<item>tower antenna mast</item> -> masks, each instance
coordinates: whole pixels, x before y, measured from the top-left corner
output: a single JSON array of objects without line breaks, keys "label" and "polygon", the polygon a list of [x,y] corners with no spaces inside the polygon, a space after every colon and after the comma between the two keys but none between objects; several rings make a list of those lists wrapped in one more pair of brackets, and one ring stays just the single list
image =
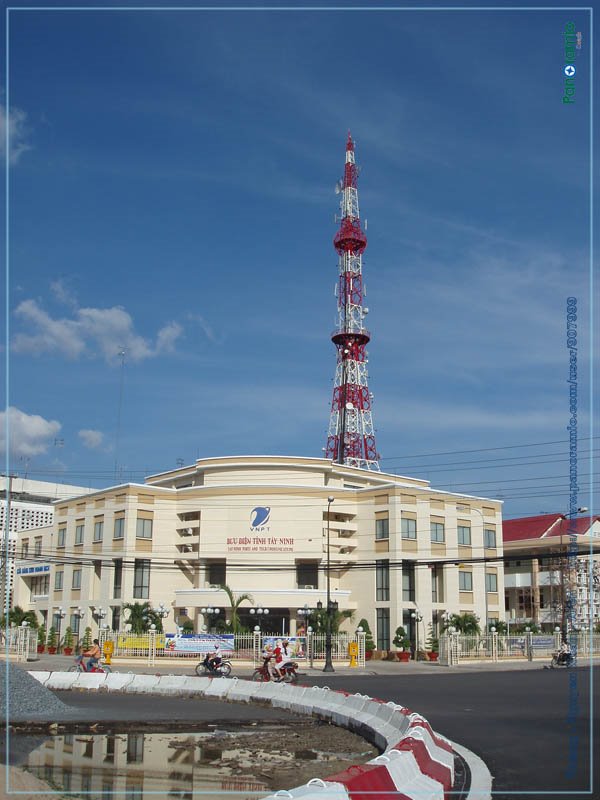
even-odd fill
[{"label": "tower antenna mast", "polygon": [[379,471],[379,455],[376,448],[371,411],[372,396],[369,391],[366,346],[371,337],[363,322],[368,310],[363,304],[362,254],[367,246],[367,238],[361,227],[357,191],[358,169],[355,162],[354,143],[349,131],[347,140],[344,175],[336,187],[340,194],[340,227],[332,242],[338,254],[339,276],[337,291],[337,326],[331,337],[337,351],[337,360],[327,442],[325,456],[340,464]]}]

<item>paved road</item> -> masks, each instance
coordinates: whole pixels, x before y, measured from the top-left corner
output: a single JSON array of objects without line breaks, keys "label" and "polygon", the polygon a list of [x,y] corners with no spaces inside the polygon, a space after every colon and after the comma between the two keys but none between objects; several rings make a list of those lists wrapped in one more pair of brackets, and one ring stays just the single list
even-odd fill
[{"label": "paved road", "polygon": [[[417,664],[409,671],[402,665],[382,664],[377,675],[340,669],[333,674],[304,670],[308,683],[329,686],[398,702],[423,714],[437,730],[481,756],[494,776],[494,800],[514,800],[526,792],[561,800],[572,800],[576,791],[583,792],[589,789],[590,771],[590,727],[596,741],[600,741],[600,727],[597,711],[591,724],[591,711],[598,708],[600,693],[597,682],[591,687],[589,668],[583,667],[571,671],[543,669],[542,664],[511,665],[510,669],[486,669],[466,667],[455,670],[431,666],[425,671]],[[131,697],[74,693],[60,693],[61,700],[89,710],[90,718],[117,719],[198,719],[198,708],[193,703],[163,698]],[[236,707],[222,704],[221,719],[246,718]],[[176,671],[139,666],[131,671],[159,672]],[[600,798],[600,780],[596,771],[593,797]],[[568,727],[570,702],[576,718],[572,727]],[[235,670],[244,678],[250,668]],[[192,669],[189,665],[183,670],[189,674]],[[257,718],[266,719],[261,710]],[[215,713],[211,702],[210,714]]]}]

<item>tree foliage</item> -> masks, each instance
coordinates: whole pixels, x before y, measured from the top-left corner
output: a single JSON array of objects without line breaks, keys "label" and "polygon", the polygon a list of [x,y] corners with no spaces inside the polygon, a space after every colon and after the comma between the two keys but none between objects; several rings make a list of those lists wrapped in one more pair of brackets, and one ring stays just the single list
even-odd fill
[{"label": "tree foliage", "polygon": [[454,627],[457,632],[468,635],[475,635],[481,632],[478,617],[472,613],[467,612],[462,614],[452,614],[444,624],[444,630],[446,630],[450,627]]},{"label": "tree foliage", "polygon": [[240,622],[238,610],[240,606],[244,601],[248,601],[250,603],[255,603],[253,598],[250,594],[245,593],[235,596],[230,587],[223,583],[219,588],[226,593],[229,599],[230,619],[231,624],[230,629],[236,634],[241,632],[242,626]]},{"label": "tree foliage", "polygon": [[[20,626],[24,621],[28,623],[30,627],[37,629],[39,625],[36,613],[32,610],[28,611],[24,611],[19,605],[12,607],[8,613],[8,622],[9,626]],[[2,627],[6,627],[6,619],[4,614],[0,622]]]},{"label": "tree foliage", "polygon": [[142,634],[148,632],[152,624],[154,624],[158,633],[163,633],[162,617],[155,612],[148,601],[142,603],[136,602],[123,604],[123,609],[129,612],[128,617],[125,622],[131,626],[131,632],[137,634]]},{"label": "tree foliage", "polygon": [[360,621],[358,627],[362,628],[365,634],[365,651],[373,651],[375,648],[375,644],[373,639],[371,630],[369,624],[367,620],[363,618]]}]

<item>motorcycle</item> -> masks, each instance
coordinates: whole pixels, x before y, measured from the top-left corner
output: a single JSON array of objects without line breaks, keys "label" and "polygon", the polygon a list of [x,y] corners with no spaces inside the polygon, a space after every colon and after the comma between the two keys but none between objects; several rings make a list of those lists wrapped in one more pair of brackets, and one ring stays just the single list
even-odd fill
[{"label": "motorcycle", "polygon": [[561,667],[559,666],[569,667],[573,662],[573,655],[569,652],[563,652],[557,651],[553,653],[550,665],[550,668]]},{"label": "motorcycle", "polygon": [[278,682],[293,683],[297,683],[299,677],[297,673],[298,663],[291,661],[284,662],[279,668],[283,677],[275,677],[271,672],[269,666],[272,656],[263,657],[263,665],[255,670],[252,676],[253,681],[267,682],[272,680]]},{"label": "motorcycle", "polygon": [[207,654],[202,662],[196,665],[195,671],[198,676],[223,677],[229,677],[232,670],[232,666],[230,662],[222,659],[221,663],[215,666],[211,664],[209,660],[210,654]]},{"label": "motorcycle", "polygon": [[80,672],[103,673],[111,673],[111,667],[107,664],[103,662],[98,662],[90,669],[84,661],[83,662],[84,656],[80,655],[75,658],[75,663],[69,670],[69,672]]}]

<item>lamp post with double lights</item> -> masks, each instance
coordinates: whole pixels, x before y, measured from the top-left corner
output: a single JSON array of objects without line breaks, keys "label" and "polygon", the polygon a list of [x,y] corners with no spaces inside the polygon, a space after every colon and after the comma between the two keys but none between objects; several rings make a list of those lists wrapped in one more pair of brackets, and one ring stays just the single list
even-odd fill
[{"label": "lamp post with double lights", "polygon": [[219,613],[221,609],[217,607],[213,607],[209,605],[210,606],[200,608],[200,611],[203,615],[205,619],[205,623],[208,619],[208,627],[209,629],[213,627],[213,623]]},{"label": "lamp post with double lights", "polygon": [[419,645],[419,624],[423,619],[422,613],[415,611],[411,613],[411,618],[415,620],[415,661],[419,660],[418,659]]},{"label": "lamp post with double lights", "polygon": [[159,605],[152,609],[155,616],[160,619],[160,626],[161,632],[163,629],[163,621],[169,614],[169,609],[161,602]]},{"label": "lamp post with double lights", "polygon": [[107,612],[101,605],[100,607],[96,607],[92,609],[92,614],[96,617],[99,631],[103,628],[103,619],[107,616]]},{"label": "lamp post with double lights", "polygon": [[325,664],[323,670],[325,672],[334,672],[332,661],[332,607],[330,587],[330,511],[331,505],[334,501],[334,497],[330,495],[327,499],[327,561],[326,584],[326,628],[325,651]]},{"label": "lamp post with double lights", "polygon": [[[561,596],[561,630],[563,641],[568,640],[569,628],[567,613],[567,604],[569,608],[571,612],[573,602],[571,596],[571,581],[569,577],[569,591],[567,591],[565,576],[565,568],[567,560],[567,553],[563,551],[563,520],[560,521],[560,574]],[[569,524],[569,529],[572,520],[576,515],[588,512],[588,507],[580,507],[574,512],[563,515]]]},{"label": "lamp post with double lights", "polygon": [[249,613],[252,617],[258,623],[253,630],[261,632],[261,621],[267,617],[270,613],[270,609],[259,606],[257,607],[253,607],[249,609]]},{"label": "lamp post with double lights", "polygon": [[60,638],[61,631],[62,625],[62,621],[66,615],[65,609],[61,606],[59,606],[56,611],[54,615],[57,623],[56,625],[58,638]]}]

